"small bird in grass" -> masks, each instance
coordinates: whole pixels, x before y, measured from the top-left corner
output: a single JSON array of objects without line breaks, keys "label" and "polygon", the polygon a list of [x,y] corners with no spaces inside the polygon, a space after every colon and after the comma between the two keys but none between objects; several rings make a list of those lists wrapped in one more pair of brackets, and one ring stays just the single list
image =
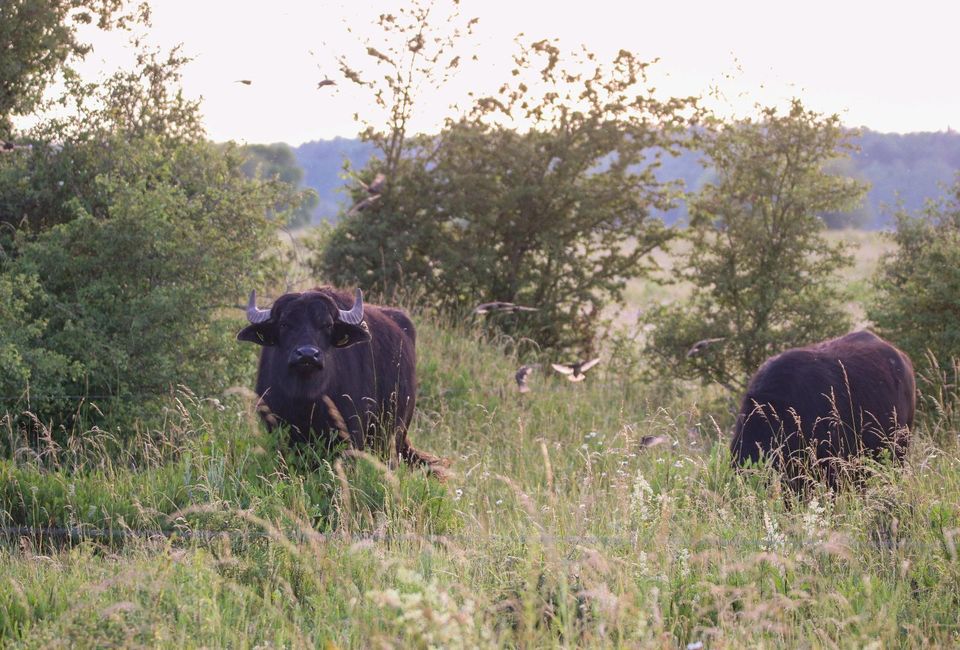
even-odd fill
[{"label": "small bird in grass", "polygon": [[666,436],[658,435],[652,436],[642,436],[639,442],[641,448],[647,449],[661,444],[668,441],[668,438]]},{"label": "small bird in grass", "polygon": [[569,381],[574,382],[579,382],[585,379],[585,372],[596,365],[600,362],[600,358],[595,358],[590,360],[578,362],[571,364],[551,364],[554,370],[566,376]]},{"label": "small bird in grass", "polygon": [[725,337],[719,337],[717,338],[710,338],[701,340],[692,345],[687,352],[685,357],[689,358],[699,354],[712,344],[725,340]]},{"label": "small bird in grass", "polygon": [[495,301],[477,305],[474,309],[472,313],[477,315],[495,312],[507,312],[511,313],[540,311],[538,308],[530,307],[502,301]]},{"label": "small bird in grass", "polygon": [[528,365],[524,365],[519,368],[515,374],[515,378],[518,386],[519,393],[525,393],[531,391],[527,383],[527,376],[536,369],[540,367],[540,364],[530,364]]},{"label": "small bird in grass", "polygon": [[244,85],[249,86],[253,83],[253,81],[249,79],[239,79],[234,81],[236,82],[234,83],[240,83]]}]

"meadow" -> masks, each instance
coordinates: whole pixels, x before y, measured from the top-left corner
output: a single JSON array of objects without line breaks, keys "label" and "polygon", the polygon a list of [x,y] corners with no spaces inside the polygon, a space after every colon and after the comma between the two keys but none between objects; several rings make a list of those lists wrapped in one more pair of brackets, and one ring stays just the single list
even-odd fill
[{"label": "meadow", "polygon": [[[7,647],[523,647],[944,647],[960,644],[960,558],[960,454],[957,447],[960,392],[932,376],[919,378],[924,408],[904,467],[875,465],[862,491],[812,493],[802,502],[783,492],[769,467],[733,472],[727,447],[736,397],[692,383],[641,379],[642,360],[628,337],[608,338],[603,362],[579,385],[540,371],[530,376],[531,393],[520,395],[513,381],[518,344],[489,336],[478,323],[452,323],[430,313],[417,313],[420,394],[411,439],[416,446],[452,460],[446,482],[362,454],[328,455],[325,451],[288,448],[281,433],[268,434],[255,415],[250,389],[238,387],[223,395],[197,396],[184,387],[160,424],[131,431],[78,426],[60,443],[52,436],[28,442],[7,419],[0,431],[7,453],[0,461],[0,567],[0,646]],[[876,234],[845,233],[859,254],[847,277],[854,315],[870,293],[869,277],[888,244]],[[630,285],[625,314],[668,296],[672,287]],[[665,443],[646,448],[644,436],[663,436]]]}]

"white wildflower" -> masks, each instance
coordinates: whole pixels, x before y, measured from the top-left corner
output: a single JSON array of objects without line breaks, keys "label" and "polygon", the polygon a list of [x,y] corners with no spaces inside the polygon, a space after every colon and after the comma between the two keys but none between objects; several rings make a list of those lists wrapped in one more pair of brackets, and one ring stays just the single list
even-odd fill
[{"label": "white wildflower", "polygon": [[468,598],[459,604],[447,591],[441,589],[435,580],[428,582],[420,575],[412,571],[400,570],[397,578],[409,590],[404,594],[394,588],[367,592],[366,597],[377,605],[395,610],[393,620],[399,632],[413,640],[417,646],[428,647],[459,648],[472,647],[476,642],[477,637],[474,618],[475,610],[474,602]]},{"label": "white wildflower", "polygon": [[642,522],[650,522],[656,514],[652,505],[654,501],[653,491],[650,485],[639,470],[638,470],[634,479],[630,506],[631,514]]},{"label": "white wildflower", "polygon": [[729,513],[724,507],[720,507],[717,511],[717,518],[719,522],[724,523],[729,522]]},{"label": "white wildflower", "polygon": [[763,516],[765,535],[760,544],[762,550],[772,552],[782,550],[785,545],[785,535],[779,529],[777,522],[771,518],[768,512],[764,511]]},{"label": "white wildflower", "polygon": [[690,568],[689,563],[690,553],[688,548],[682,548],[678,550],[675,558],[678,574],[681,580],[686,580],[690,575]]},{"label": "white wildflower", "polygon": [[637,557],[637,572],[639,576],[646,577],[650,575],[650,571],[648,562],[648,558],[646,552],[640,551]]},{"label": "white wildflower", "polygon": [[827,527],[829,517],[823,517],[827,510],[826,507],[820,505],[819,500],[815,498],[808,503],[807,509],[802,516],[802,523],[805,536],[808,541],[818,541],[823,538],[824,528]]}]

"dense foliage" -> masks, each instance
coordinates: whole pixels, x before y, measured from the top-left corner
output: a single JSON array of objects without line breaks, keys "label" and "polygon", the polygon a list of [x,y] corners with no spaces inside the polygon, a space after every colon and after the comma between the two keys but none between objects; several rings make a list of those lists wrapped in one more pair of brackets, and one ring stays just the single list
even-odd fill
[{"label": "dense foliage", "polygon": [[12,117],[30,114],[42,102],[45,89],[56,76],[70,73],[69,64],[87,54],[92,47],[78,35],[78,27],[94,23],[102,30],[126,26],[135,21],[145,21],[149,13],[143,4],[134,11],[127,11],[125,0],[4,0],[0,5],[0,109],[0,139],[9,137],[12,132]]},{"label": "dense foliage", "polygon": [[450,123],[439,135],[408,138],[402,155],[389,167],[389,158],[374,159],[362,175],[368,179],[381,170],[390,180],[382,199],[368,209],[343,218],[313,263],[318,274],[340,284],[356,283],[390,293],[399,287],[416,288],[440,307],[461,310],[483,301],[498,300],[537,306],[540,312],[499,322],[511,334],[529,337],[545,348],[591,348],[603,306],[620,298],[627,278],[645,273],[649,251],[665,243],[672,235],[652,213],[670,206],[674,187],[658,181],[654,172],[662,154],[675,148],[694,112],[691,100],[658,100],[644,89],[646,64],[623,50],[608,64],[597,63],[591,54],[565,61],[556,45],[541,40],[517,54],[516,82],[505,84],[497,96],[478,99],[472,114]]},{"label": "dense foliage", "polygon": [[947,367],[953,358],[960,358],[960,176],[947,195],[937,201],[928,203],[926,209],[915,215],[901,209],[897,214],[897,229],[891,236],[897,247],[896,253],[885,261],[877,278],[877,294],[868,311],[879,332],[888,337],[908,352],[916,364],[924,366],[928,363],[927,352]]},{"label": "dense foliage", "polygon": [[[840,246],[829,243],[823,236],[824,225],[819,213],[846,209],[860,198],[865,188],[851,179],[826,173],[823,166],[845,150],[844,133],[836,116],[825,117],[808,110],[795,100],[786,114],[765,108],[758,119],[746,119],[730,124],[718,124],[703,132],[702,148],[717,177],[690,199],[689,254],[676,272],[694,286],[689,299],[661,307],[646,316],[653,329],[648,349],[660,364],[683,376],[695,377],[739,389],[765,358],[784,349],[844,333],[851,324],[842,303],[835,273],[850,261]],[[693,344],[705,339],[719,339],[700,352],[687,354]]]},{"label": "dense foliage", "polygon": [[76,410],[80,397],[92,398],[113,415],[141,415],[150,403],[184,383],[200,391],[219,390],[238,380],[248,365],[237,364],[238,351],[232,339],[241,296],[262,277],[263,259],[276,244],[271,218],[290,195],[284,184],[248,179],[241,169],[243,160],[234,147],[218,147],[204,140],[198,107],[179,92],[179,70],[185,61],[174,53],[165,58],[144,50],[134,71],[121,72],[97,86],[71,85],[68,92],[75,109],[71,117],[45,121],[28,135],[34,146],[0,158],[0,219],[4,224],[0,279],[2,347],[5,362],[0,374],[4,410],[30,410],[43,420],[61,422]]}]

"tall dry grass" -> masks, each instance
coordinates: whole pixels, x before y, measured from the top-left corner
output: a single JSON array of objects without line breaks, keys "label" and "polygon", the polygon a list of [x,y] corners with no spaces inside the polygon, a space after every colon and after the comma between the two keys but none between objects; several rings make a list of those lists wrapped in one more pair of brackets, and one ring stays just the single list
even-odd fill
[{"label": "tall dry grass", "polygon": [[0,468],[0,524],[7,533],[0,549],[0,646],[283,647],[681,647],[702,642],[706,648],[951,646],[960,642],[960,559],[960,457],[955,444],[958,396],[954,386],[929,391],[930,397],[903,466],[874,463],[861,489],[833,494],[820,484],[797,500],[766,465],[735,474],[730,468],[727,446],[731,417],[724,396],[688,384],[642,384],[623,359],[610,356],[580,385],[540,372],[530,376],[531,393],[520,395],[514,388],[516,342],[488,339],[481,329],[418,313],[420,410],[410,435],[416,446],[453,460],[446,484],[366,454],[288,448],[281,434],[267,434],[244,390],[207,399],[182,390],[163,423],[131,432],[76,430],[64,444],[24,439],[9,423]]}]

